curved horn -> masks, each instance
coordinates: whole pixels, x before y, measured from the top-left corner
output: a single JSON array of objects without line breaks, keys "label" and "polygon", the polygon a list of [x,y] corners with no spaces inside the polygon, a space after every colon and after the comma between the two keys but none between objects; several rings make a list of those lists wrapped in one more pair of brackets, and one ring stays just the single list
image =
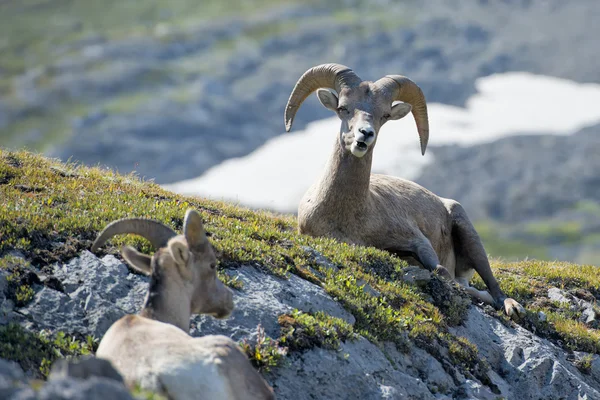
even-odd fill
[{"label": "curved horn", "polygon": [[388,90],[392,97],[392,101],[401,101],[412,105],[412,111],[417,127],[420,140],[422,155],[424,155],[429,139],[429,127],[427,107],[426,101],[421,89],[413,81],[406,77],[401,75],[388,75],[376,82],[381,87],[385,90]]},{"label": "curved horn", "polygon": [[335,89],[339,94],[342,87],[352,87],[358,85],[362,80],[348,67],[343,65],[333,63],[323,64],[311,68],[304,73],[297,82],[290,96],[286,106],[284,116],[286,131],[290,132],[294,118],[297,111],[303,102],[311,93],[320,88],[326,88]]},{"label": "curved horn", "polygon": [[119,234],[136,234],[145,238],[157,249],[165,246],[169,239],[177,235],[175,231],[162,223],[152,220],[140,218],[126,218],[111,222],[98,236],[91,247],[91,251],[94,253],[108,241],[112,237]]}]

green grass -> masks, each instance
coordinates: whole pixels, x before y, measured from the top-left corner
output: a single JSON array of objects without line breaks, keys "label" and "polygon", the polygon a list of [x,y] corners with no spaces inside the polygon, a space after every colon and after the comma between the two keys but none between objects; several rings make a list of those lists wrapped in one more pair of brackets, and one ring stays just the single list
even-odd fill
[{"label": "green grass", "polygon": [[[469,297],[435,277],[423,288],[404,283],[401,279],[406,263],[384,251],[368,247],[352,246],[329,239],[298,235],[295,217],[253,211],[229,204],[173,194],[150,182],[143,182],[133,175],[122,176],[108,170],[60,163],[28,152],[11,152],[0,150],[0,257],[7,251],[17,249],[32,262],[19,267],[39,269],[58,261],[67,261],[89,247],[99,231],[109,222],[124,217],[146,217],[162,221],[177,230],[182,228],[184,212],[190,207],[200,211],[215,248],[221,252],[220,275],[232,286],[245,290],[235,278],[235,269],[243,265],[253,265],[267,273],[286,278],[292,273],[319,285],[356,317],[356,323],[351,327],[341,321],[320,313],[312,315],[296,312],[281,317],[282,337],[274,339],[264,337],[255,344],[245,343],[245,349],[256,366],[264,370],[275,367],[285,360],[284,347],[299,350],[313,346],[336,348],[340,343],[357,333],[376,343],[393,342],[404,352],[411,342],[427,350],[436,357],[454,362],[463,373],[484,378],[486,365],[468,340],[450,335],[448,327],[463,322],[470,304]],[[531,311],[519,324],[569,349],[600,353],[600,332],[577,321],[578,314],[547,301],[547,288],[556,286],[576,295],[591,298],[600,297],[600,277],[593,266],[531,260],[515,263],[493,261],[492,266],[503,290]],[[119,246],[127,242],[147,252],[153,251],[148,243],[138,237],[123,236],[112,239],[102,252],[118,255]],[[320,266],[303,246],[310,246],[339,267],[336,271]],[[536,319],[537,311],[544,311],[549,318],[542,323]],[[2,262],[7,270],[16,261],[5,257]],[[493,313],[507,324],[511,323],[499,313]],[[483,283],[477,278],[475,282],[479,287]],[[374,290],[365,290],[366,283]]]}]

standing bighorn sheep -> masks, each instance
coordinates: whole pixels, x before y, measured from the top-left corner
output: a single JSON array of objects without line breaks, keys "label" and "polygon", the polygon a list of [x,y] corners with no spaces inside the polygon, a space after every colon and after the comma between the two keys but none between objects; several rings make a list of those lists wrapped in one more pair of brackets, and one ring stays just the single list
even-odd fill
[{"label": "standing bighorn sheep", "polygon": [[108,225],[100,234],[92,246],[93,253],[114,235],[130,233],[137,234],[149,240],[158,251],[151,257],[127,246],[122,248],[122,256],[133,269],[151,277],[149,288],[144,307],[139,315],[128,315],[115,322],[106,333],[98,347],[97,357],[109,359],[130,385],[138,384],[143,388],[167,395],[170,399],[251,400],[274,399],[273,391],[253,367],[237,344],[228,337],[215,335],[193,338],[188,335],[191,314],[209,314],[219,318],[226,318],[234,308],[232,291],[217,278],[215,252],[207,237],[199,214],[192,210],[187,210],[182,235],[178,235],[170,228],[156,221],[135,218],[118,220]]},{"label": "standing bighorn sheep", "polygon": [[[375,82],[363,81],[348,67],[337,64],[323,64],[307,70],[294,86],[285,110],[285,130],[290,131],[295,114],[304,100],[315,90],[322,105],[336,113],[341,121],[340,131],[323,175],[306,193],[300,203],[298,211],[299,232],[315,236],[326,236],[357,245],[368,245],[387,250],[409,261],[416,261],[429,270],[438,272],[447,278],[453,278],[473,296],[484,302],[503,309],[510,316],[523,313],[524,309],[520,304],[503,293],[494,277],[482,243],[461,205],[456,201],[439,197],[416,183],[392,176],[371,174],[373,151],[380,128],[387,121],[401,119],[412,110],[419,134],[422,154],[424,155],[429,136],[427,105],[421,89],[410,79],[399,75],[388,75]],[[468,284],[476,270],[490,291],[480,291]],[[337,95],[328,89],[337,91]]]}]

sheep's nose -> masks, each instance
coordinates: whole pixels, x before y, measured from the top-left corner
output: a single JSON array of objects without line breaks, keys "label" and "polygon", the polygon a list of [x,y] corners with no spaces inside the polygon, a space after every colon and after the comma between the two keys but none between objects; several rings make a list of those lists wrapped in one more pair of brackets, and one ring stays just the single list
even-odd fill
[{"label": "sheep's nose", "polygon": [[360,128],[359,129],[359,133],[360,133],[366,137],[364,138],[369,138],[375,135],[373,130],[369,128],[362,127]]}]

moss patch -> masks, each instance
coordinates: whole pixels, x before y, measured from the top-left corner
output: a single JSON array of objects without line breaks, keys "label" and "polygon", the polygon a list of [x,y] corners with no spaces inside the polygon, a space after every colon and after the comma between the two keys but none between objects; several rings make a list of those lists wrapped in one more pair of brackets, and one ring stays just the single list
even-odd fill
[{"label": "moss patch", "polygon": [[353,327],[341,319],[333,317],[323,312],[318,312],[312,315],[295,310],[292,313],[279,316],[278,321],[281,327],[281,334],[280,343],[288,347],[290,351],[299,351],[319,347],[333,350],[337,350],[342,342],[355,336],[353,332]]}]

